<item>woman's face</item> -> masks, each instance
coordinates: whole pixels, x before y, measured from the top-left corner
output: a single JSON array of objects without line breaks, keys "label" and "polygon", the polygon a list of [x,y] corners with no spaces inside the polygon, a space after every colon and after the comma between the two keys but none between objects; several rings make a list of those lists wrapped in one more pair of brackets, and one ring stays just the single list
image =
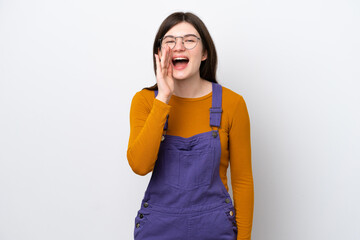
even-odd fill
[{"label": "woman's face", "polygon": [[[186,79],[195,77],[200,76],[199,70],[200,70],[201,61],[205,60],[207,56],[207,52],[203,52],[203,46],[201,40],[199,40],[196,46],[190,50],[185,48],[182,42],[182,38],[176,38],[176,43],[175,48],[171,49],[173,72],[173,77],[176,79]],[[191,34],[195,35],[200,38],[200,36],[196,29],[188,22],[181,22],[176,25],[169,30],[162,38],[171,35],[176,37]],[[180,58],[186,61],[180,61],[179,62]],[[162,53],[159,53],[161,58]]]}]

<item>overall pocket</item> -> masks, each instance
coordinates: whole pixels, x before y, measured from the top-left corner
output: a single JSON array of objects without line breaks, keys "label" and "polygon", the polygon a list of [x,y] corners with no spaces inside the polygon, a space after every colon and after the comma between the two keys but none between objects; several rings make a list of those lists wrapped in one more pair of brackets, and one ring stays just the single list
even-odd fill
[{"label": "overall pocket", "polygon": [[214,160],[215,148],[208,148],[201,150],[194,150],[188,151],[184,150],[164,149],[161,154],[162,169],[165,183],[176,188],[186,190],[190,190],[195,189],[199,187],[209,185],[211,181],[213,175],[214,167]]},{"label": "overall pocket", "polygon": [[225,207],[223,211],[225,218],[225,220],[224,220],[229,227],[229,228],[233,229],[233,231],[237,233],[237,225],[235,215],[235,210],[233,206],[228,206],[230,207]]},{"label": "overall pocket", "polygon": [[141,234],[142,231],[143,233],[144,227],[146,227],[149,223],[149,213],[146,213],[141,210],[139,210],[135,219],[134,234],[134,239],[136,240]]}]

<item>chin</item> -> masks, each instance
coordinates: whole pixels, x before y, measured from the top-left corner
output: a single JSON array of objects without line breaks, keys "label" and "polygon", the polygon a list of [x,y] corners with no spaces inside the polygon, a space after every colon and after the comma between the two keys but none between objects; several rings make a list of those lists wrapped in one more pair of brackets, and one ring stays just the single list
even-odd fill
[{"label": "chin", "polygon": [[173,78],[179,80],[184,80],[190,77],[186,74],[174,74],[173,72]]}]

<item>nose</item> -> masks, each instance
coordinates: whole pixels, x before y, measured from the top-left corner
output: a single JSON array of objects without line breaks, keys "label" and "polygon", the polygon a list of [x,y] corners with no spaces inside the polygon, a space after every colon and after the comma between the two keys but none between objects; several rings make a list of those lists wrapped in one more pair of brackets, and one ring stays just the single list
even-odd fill
[{"label": "nose", "polygon": [[176,43],[173,49],[173,51],[184,51],[185,49],[183,41],[183,38],[181,37],[176,37],[175,39],[175,43]]}]

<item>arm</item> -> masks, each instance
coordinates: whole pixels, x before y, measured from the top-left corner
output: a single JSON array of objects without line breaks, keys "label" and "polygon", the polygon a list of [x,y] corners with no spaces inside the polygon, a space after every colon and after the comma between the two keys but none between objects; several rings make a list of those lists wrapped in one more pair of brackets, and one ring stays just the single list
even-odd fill
[{"label": "arm", "polygon": [[169,113],[171,106],[157,99],[153,99],[153,104],[151,107],[140,91],[136,93],[132,100],[130,111],[130,134],[127,152],[127,156],[129,164],[135,173],[141,175],[145,175],[153,170],[157,158],[164,126],[166,121],[166,118]]},{"label": "arm", "polygon": [[234,202],[236,213],[236,218],[238,230],[238,235],[237,240],[250,240],[251,238],[252,223],[253,219],[254,195],[253,178],[252,174],[251,153],[250,128],[250,122],[246,104],[243,98],[241,96],[235,108],[235,109],[229,133],[230,168],[231,170],[231,180],[233,191]]}]

